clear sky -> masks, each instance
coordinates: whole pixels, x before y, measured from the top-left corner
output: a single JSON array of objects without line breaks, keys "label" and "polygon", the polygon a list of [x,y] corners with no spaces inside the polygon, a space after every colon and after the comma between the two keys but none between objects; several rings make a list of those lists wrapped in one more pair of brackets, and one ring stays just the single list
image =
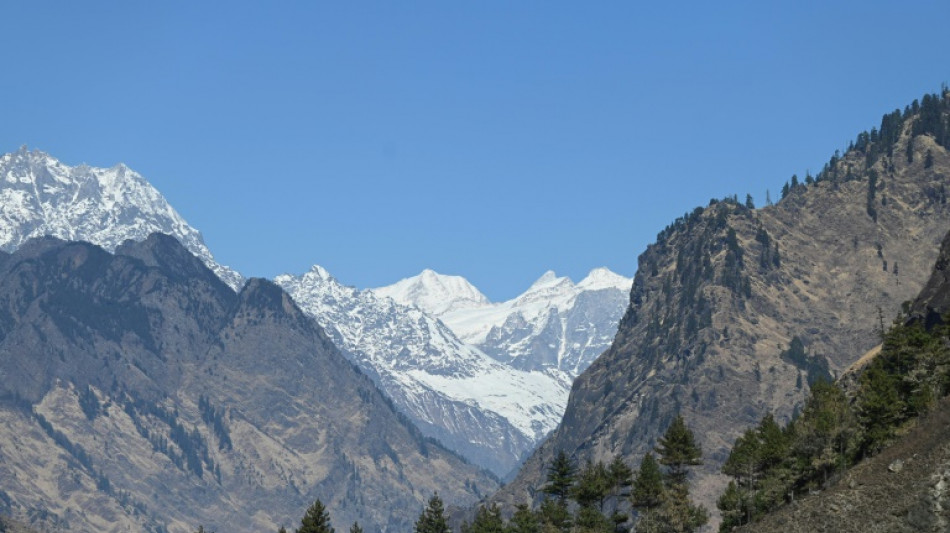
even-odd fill
[{"label": "clear sky", "polygon": [[501,2],[10,2],[1,8],[0,153],[28,144],[71,164],[113,165],[121,161],[146,176],[203,236],[218,260],[248,275],[271,277],[282,272],[301,273],[316,262],[347,284],[368,287],[388,284],[426,268],[467,277],[495,301],[515,296],[549,268],[577,280],[599,265],[632,277],[638,255],[672,219],[714,197],[751,193],[759,206],[794,173],[814,172],[860,131],[879,125],[881,116],[950,81],[950,1],[927,2]]}]

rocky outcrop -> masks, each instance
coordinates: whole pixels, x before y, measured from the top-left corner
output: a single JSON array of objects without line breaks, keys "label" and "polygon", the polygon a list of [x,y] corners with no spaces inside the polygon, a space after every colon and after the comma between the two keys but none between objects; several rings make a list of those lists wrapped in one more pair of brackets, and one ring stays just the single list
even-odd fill
[{"label": "rocky outcrop", "polygon": [[907,319],[922,321],[927,329],[931,329],[935,325],[945,323],[945,318],[950,311],[950,232],[944,239],[940,249],[940,253],[936,261],[932,275],[918,296],[910,307]]}]

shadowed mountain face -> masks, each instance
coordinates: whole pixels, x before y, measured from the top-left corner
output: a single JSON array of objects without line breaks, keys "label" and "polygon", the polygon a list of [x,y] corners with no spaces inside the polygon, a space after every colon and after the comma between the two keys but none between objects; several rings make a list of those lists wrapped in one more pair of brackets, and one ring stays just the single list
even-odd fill
[{"label": "shadowed mountain face", "polygon": [[143,242],[121,244],[113,255],[91,244],[42,239],[27,242],[14,254],[0,256],[0,422],[0,512],[40,526],[82,530],[193,531],[200,523],[210,530],[266,531],[296,524],[316,497],[326,503],[339,530],[358,520],[368,530],[408,531],[427,498],[436,490],[449,503],[468,504],[497,486],[490,477],[422,436],[396,412],[374,385],[339,353],[321,329],[276,284],[253,278],[237,295],[173,238],[155,234]]},{"label": "shadowed mountain face", "polygon": [[[931,273],[941,240],[950,226],[946,189],[950,175],[946,95],[936,96],[920,109],[886,116],[880,133],[863,134],[850,152],[833,158],[816,183],[793,183],[779,204],[754,210],[732,199],[690,212],[663,231],[641,256],[628,307],[613,345],[575,381],[562,424],[495,499],[510,504],[538,500],[548,464],[559,449],[580,459],[607,459],[617,453],[635,466],[678,412],[682,413],[702,444],[706,465],[694,481],[696,495],[711,508],[725,480],[717,473],[736,437],[769,412],[786,421],[803,400],[809,381],[827,369],[837,374],[878,342],[880,324],[896,314],[903,302],[917,295]],[[795,356],[789,348],[797,336],[805,351]]]}]

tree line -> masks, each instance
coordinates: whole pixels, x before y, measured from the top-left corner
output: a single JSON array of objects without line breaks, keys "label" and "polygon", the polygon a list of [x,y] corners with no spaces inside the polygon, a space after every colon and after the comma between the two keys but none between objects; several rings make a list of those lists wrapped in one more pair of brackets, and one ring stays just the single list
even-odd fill
[{"label": "tree line", "polygon": [[[564,451],[559,451],[548,468],[546,483],[541,490],[545,496],[537,510],[531,510],[526,503],[519,505],[510,520],[505,521],[497,505],[479,507],[472,523],[463,524],[461,533],[610,533],[634,531],[645,533],[686,533],[695,531],[709,521],[706,508],[694,504],[689,497],[688,473],[690,468],[702,464],[702,450],[681,416],[677,416],[660,439],[654,453],[646,453],[636,472],[616,456],[609,463],[588,461],[581,469]],[[448,533],[449,529],[441,529],[436,533]]]}]

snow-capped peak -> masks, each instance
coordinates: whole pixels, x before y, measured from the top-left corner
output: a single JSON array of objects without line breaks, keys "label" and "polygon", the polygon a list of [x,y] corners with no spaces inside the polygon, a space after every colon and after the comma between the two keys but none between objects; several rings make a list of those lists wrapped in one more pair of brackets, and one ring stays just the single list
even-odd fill
[{"label": "snow-capped peak", "polygon": [[632,279],[617,274],[605,267],[594,268],[582,281],[577,284],[578,288],[585,290],[598,290],[611,288],[620,289],[625,291],[629,290],[632,284]]},{"label": "snow-capped peak", "polygon": [[529,287],[525,293],[526,294],[555,287],[573,287],[573,283],[568,277],[558,277],[554,271],[548,270]]},{"label": "snow-capped peak", "polygon": [[463,277],[459,276],[440,274],[430,269],[425,269],[418,275],[404,279],[392,285],[373,289],[374,293],[381,297],[388,297],[403,305],[410,305],[418,307],[436,316],[440,316],[446,313],[466,309],[471,309],[483,307],[490,305],[489,300],[475,287]]},{"label": "snow-capped peak", "polygon": [[0,156],[0,249],[10,251],[32,238],[47,235],[69,240],[86,240],[111,251],[128,239],[142,241],[152,233],[159,232],[174,236],[190,251],[201,259],[224,281],[236,289],[244,282],[237,272],[216,263],[198,231],[191,227],[143,177],[122,163],[107,169],[82,165],[74,167],[66,165],[44,152],[23,146],[15,152]]}]

